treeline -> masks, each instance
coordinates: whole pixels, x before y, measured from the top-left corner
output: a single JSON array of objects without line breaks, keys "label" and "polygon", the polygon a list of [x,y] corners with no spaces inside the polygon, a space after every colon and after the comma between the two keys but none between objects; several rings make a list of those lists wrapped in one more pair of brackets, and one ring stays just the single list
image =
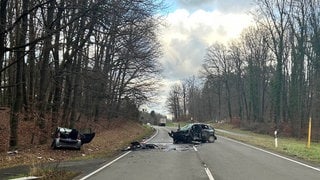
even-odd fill
[{"label": "treeline", "polygon": [[312,117],[313,137],[319,140],[320,136],[320,0],[279,0],[275,1],[263,0],[257,0],[257,9],[253,12],[256,19],[255,25],[245,30],[240,37],[227,45],[215,43],[208,48],[204,61],[202,73],[205,82],[200,86],[193,86],[177,85],[181,88],[172,88],[171,99],[180,98],[182,101],[168,100],[170,109],[173,113],[181,112],[197,120],[229,120],[243,127],[266,132],[277,129],[286,134],[297,137],[302,137],[306,135],[309,118]]},{"label": "treeline", "polygon": [[110,0],[38,0],[34,1],[28,0],[0,0],[0,106],[11,107],[10,122],[10,147],[17,146],[19,120],[25,120],[34,121],[38,126],[40,133],[40,143],[46,143],[48,131],[58,125],[74,127],[76,121],[83,117],[90,121],[97,121],[102,114],[111,117],[126,115],[138,117],[138,106],[146,100],[155,87],[154,81],[158,76],[160,69],[157,59],[160,55],[159,43],[156,36],[156,31],[161,19],[154,14],[162,7],[161,3],[150,0],[126,0],[122,1]]}]

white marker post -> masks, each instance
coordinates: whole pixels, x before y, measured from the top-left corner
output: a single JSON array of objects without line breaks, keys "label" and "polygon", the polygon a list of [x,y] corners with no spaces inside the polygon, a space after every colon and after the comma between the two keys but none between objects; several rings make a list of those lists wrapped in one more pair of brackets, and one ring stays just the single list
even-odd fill
[{"label": "white marker post", "polygon": [[274,132],[275,144],[276,149],[278,146],[277,134],[277,130],[275,130]]}]

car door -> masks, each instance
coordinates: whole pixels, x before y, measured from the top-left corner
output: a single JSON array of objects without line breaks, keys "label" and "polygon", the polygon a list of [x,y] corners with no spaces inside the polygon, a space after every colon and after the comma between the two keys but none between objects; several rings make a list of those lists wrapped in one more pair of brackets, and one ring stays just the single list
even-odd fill
[{"label": "car door", "polygon": [[201,132],[202,130],[200,125],[196,124],[192,126],[192,139],[195,140],[201,140]]},{"label": "car door", "polygon": [[84,133],[82,134],[81,135],[81,144],[83,144],[90,143],[95,136],[95,133]]}]

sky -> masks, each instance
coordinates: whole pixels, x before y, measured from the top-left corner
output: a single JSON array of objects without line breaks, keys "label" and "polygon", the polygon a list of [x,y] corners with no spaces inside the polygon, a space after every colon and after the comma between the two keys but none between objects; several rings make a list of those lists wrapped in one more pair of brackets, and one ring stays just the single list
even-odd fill
[{"label": "sky", "polygon": [[159,59],[163,69],[163,76],[162,85],[158,95],[154,102],[147,105],[147,111],[153,110],[157,113],[166,114],[170,119],[170,114],[165,105],[171,86],[193,76],[197,77],[201,68],[208,47],[216,42],[223,43],[227,43],[234,39],[238,38],[243,29],[253,24],[253,19],[249,12],[254,8],[253,0],[165,0],[167,7],[163,12],[165,26],[159,29],[158,35],[162,48],[163,56]]}]

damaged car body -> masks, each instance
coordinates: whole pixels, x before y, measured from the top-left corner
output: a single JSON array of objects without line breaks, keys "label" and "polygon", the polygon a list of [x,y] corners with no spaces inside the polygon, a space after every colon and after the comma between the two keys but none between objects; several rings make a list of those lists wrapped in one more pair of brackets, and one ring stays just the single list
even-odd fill
[{"label": "damaged car body", "polygon": [[80,150],[82,145],[86,143],[90,143],[94,137],[95,135],[95,133],[81,133],[76,129],[72,129],[61,127],[57,127],[53,136],[53,141],[51,145],[51,146],[53,149],[64,148],[70,148]]},{"label": "damaged car body", "polygon": [[191,123],[193,124],[188,124],[180,128],[176,131],[173,131],[169,132],[169,136],[173,138],[173,142],[176,143],[190,143],[194,141],[201,142],[207,142],[212,143],[217,139],[214,128],[206,124],[200,123]]}]

